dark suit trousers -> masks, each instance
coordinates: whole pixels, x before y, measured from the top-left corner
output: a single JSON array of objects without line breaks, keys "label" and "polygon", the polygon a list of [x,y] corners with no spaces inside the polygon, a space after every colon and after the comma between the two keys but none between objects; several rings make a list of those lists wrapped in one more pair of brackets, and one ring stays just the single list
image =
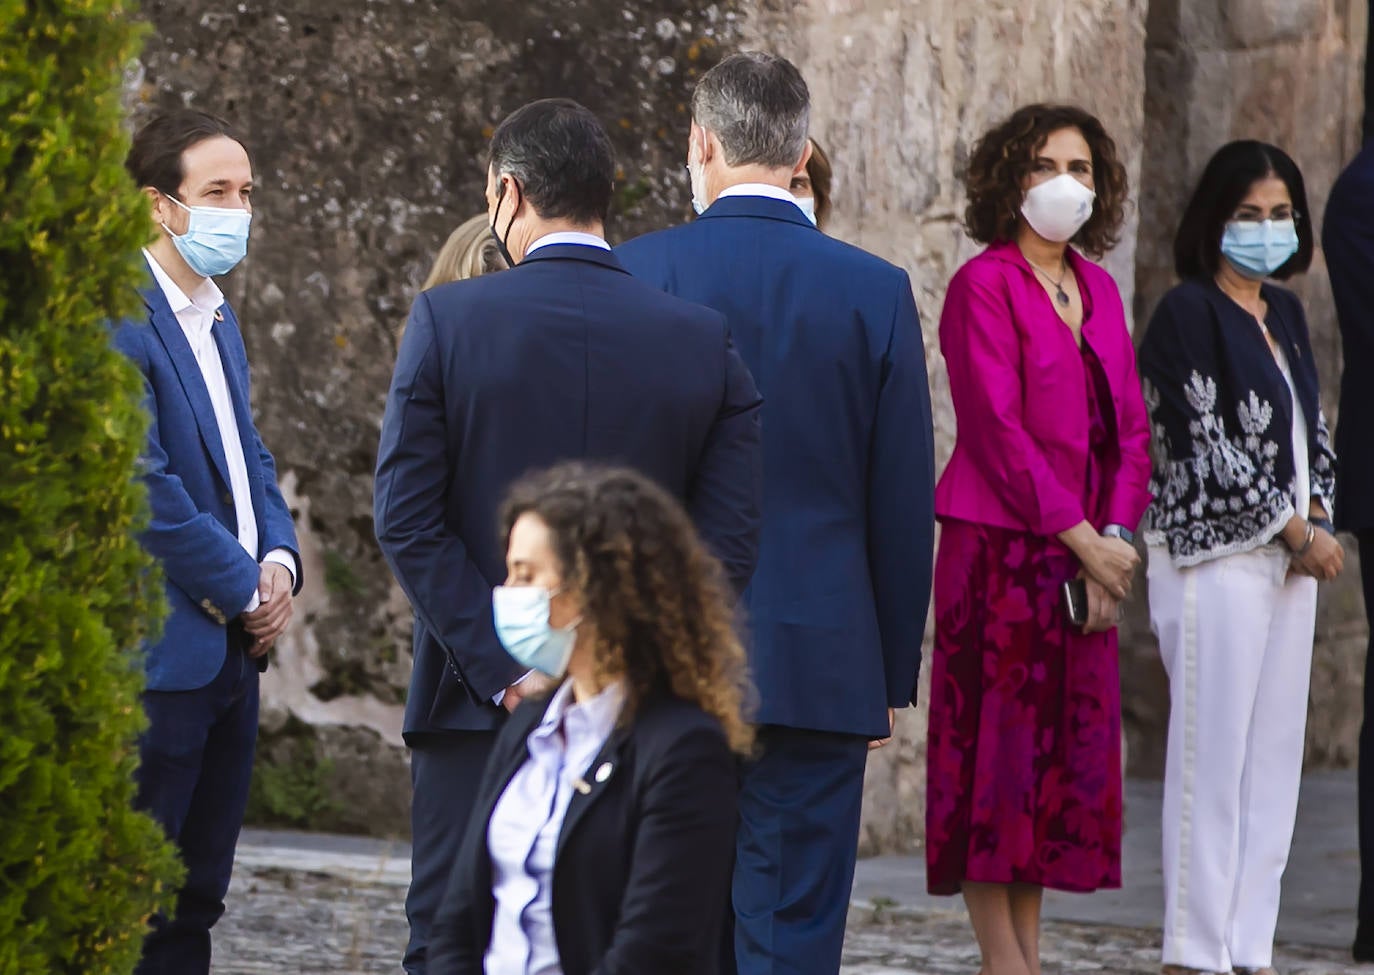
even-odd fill
[{"label": "dark suit trousers", "polygon": [[834,975],[839,970],[857,853],[867,740],[859,736],[765,726],[758,731],[759,757],[744,769],[739,806],[740,819],[733,884],[736,960],[739,975]]},{"label": "dark suit trousers", "polygon": [[1360,865],[1360,880],[1358,916],[1362,933],[1374,934],[1374,529],[1365,529],[1357,534],[1366,617],[1370,624],[1371,633],[1366,655],[1364,685],[1364,706],[1358,749],[1358,802]]},{"label": "dark suit trousers", "polygon": [[228,653],[219,674],[207,686],[189,691],[145,691],[144,702],[149,724],[140,741],[136,805],[157,820],[177,846],[187,871],[173,917],[153,916],[136,975],[207,975],[210,969],[211,946],[210,929],[221,916],[232,871],[235,849],[247,802],[257,735],[259,699],[259,667],[246,653],[247,640],[240,625],[231,628]]},{"label": "dark suit trousers", "polygon": [[412,878],[405,903],[410,935],[402,966],[407,975],[426,975],[426,953],[433,920],[446,890],[473,807],[479,782],[497,735],[494,731],[454,731],[410,734],[406,739],[411,751],[412,801]]}]

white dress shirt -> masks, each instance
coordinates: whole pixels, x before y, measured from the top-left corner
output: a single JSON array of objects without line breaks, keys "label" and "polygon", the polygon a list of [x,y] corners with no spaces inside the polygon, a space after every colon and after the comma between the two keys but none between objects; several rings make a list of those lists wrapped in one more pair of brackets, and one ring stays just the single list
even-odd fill
[{"label": "white dress shirt", "polygon": [[610,735],[621,712],[625,693],[620,683],[611,684],[596,697],[580,704],[574,702],[570,679],[552,697],[541,722],[527,737],[529,758],[514,775],[495,806],[486,834],[492,866],[495,909],[491,942],[484,959],[484,975],[563,975],[552,920],[552,878],[557,841],[574,791],[591,772],[589,768]]},{"label": "white dress shirt", "polygon": [[[760,196],[788,202],[796,206],[796,198],[787,190],[771,184],[755,183],[742,183],[725,188],[718,194],[717,199],[735,196]],[[802,208],[798,207],[799,213]]]},{"label": "white dress shirt", "polygon": [[[234,501],[238,541],[254,560],[258,561],[259,529],[253,508],[244,451],[222,362],[213,333],[216,312],[224,302],[223,294],[211,278],[204,278],[193,296],[187,296],[175,283],[149,251],[144,249],[143,253],[193,352],[208,391],[229,472],[231,493]],[[291,573],[293,588],[296,577],[295,557],[287,549],[277,548],[262,559],[283,565]],[[261,602],[256,588],[249,602],[242,612],[253,612]]]},{"label": "white dress shirt", "polygon": [[527,257],[536,250],[542,247],[559,244],[571,244],[596,247],[607,251],[611,249],[609,245],[603,238],[589,233],[573,231],[561,231],[547,234],[535,240],[527,249],[525,255]]},{"label": "white dress shirt", "polygon": [[1280,346],[1275,351],[1276,359],[1290,391],[1293,407],[1292,441],[1295,473],[1294,492],[1295,511],[1299,517],[1308,518],[1311,500],[1310,455],[1306,417],[1287,358]]}]

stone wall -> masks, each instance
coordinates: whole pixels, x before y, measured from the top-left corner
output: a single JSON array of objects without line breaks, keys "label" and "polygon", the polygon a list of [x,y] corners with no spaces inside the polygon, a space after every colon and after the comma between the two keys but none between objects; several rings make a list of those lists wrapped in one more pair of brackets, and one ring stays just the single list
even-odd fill
[{"label": "stone wall", "polygon": [[[1364,0],[1152,0],[1147,26],[1144,160],[1135,304],[1138,336],[1159,297],[1172,285],[1172,241],[1178,218],[1207,160],[1225,141],[1255,137],[1284,147],[1302,168],[1309,197],[1308,217],[1319,225],[1331,184],[1359,146],[1367,8]],[[1360,715],[1365,636],[1357,559],[1352,557],[1342,578],[1322,590],[1309,715],[1308,764],[1349,765],[1354,761]],[[1127,624],[1123,644],[1123,678],[1134,768],[1144,775],[1162,770],[1167,705],[1167,687],[1142,606],[1136,606]],[[1325,266],[1320,252],[1309,274],[1290,283],[1305,300],[1327,416],[1335,424],[1341,347]]]},{"label": "stone wall", "polygon": [[[1142,161],[1145,7],[1135,0],[1081,2],[998,0],[969,4],[851,0],[847,2],[810,2],[745,21],[752,43],[780,51],[798,62],[812,89],[814,131],[830,153],[837,174],[833,233],[904,266],[910,271],[925,332],[928,364],[936,410],[937,464],[943,465],[953,445],[955,425],[936,330],[945,286],[959,265],[980,250],[961,230],[964,199],[960,175],[974,143],[984,131],[1023,103],[1041,100],[1075,101],[1096,112],[1116,141],[1136,187]],[[863,842],[864,851],[916,848],[924,834],[924,750],[926,711],[923,707],[900,713],[897,740],[869,760]],[[1134,283],[1135,217],[1106,261],[1130,306]]]},{"label": "stone wall", "polygon": [[[398,730],[409,665],[409,613],[371,538],[371,472],[397,329],[435,251],[453,225],[484,207],[482,153],[493,124],[524,100],[563,93],[587,103],[610,125],[622,164],[613,240],[685,218],[690,211],[682,167],[691,81],[722,52],[744,46],[776,49],[797,61],[813,87],[815,131],[836,164],[834,232],[909,269],[925,325],[941,463],[953,445],[954,423],[935,331],[946,280],[977,248],[962,234],[960,172],[974,140],[993,122],[1030,100],[1073,100],[1099,113],[1118,143],[1141,201],[1121,244],[1105,261],[1139,319],[1168,284],[1167,242],[1180,199],[1211,149],[1233,134],[1256,134],[1297,148],[1318,211],[1335,172],[1353,150],[1365,26],[1362,0],[986,0],[971,5],[925,0],[619,0],[573,0],[496,8],[468,0],[288,0],[267,13],[210,0],[145,1],[153,33],[131,88],[138,120],[157,108],[186,103],[228,115],[244,128],[260,182],[251,255],[225,287],[241,314],[255,375],[255,409],[298,519],[308,574],[296,619],[264,684],[264,732],[255,812],[275,821],[386,834],[405,833],[408,784]],[[1358,595],[1347,581],[1327,594],[1314,687],[1313,761],[1345,763],[1352,757]],[[924,711],[901,715],[898,740],[870,763],[865,849],[913,849],[922,837]],[[1124,632],[1123,669],[1130,751],[1139,772],[1158,769],[1167,698],[1139,605]],[[1327,285],[1319,266],[1304,284],[1328,389],[1334,389],[1338,353]]]},{"label": "stone wall", "polygon": [[135,123],[159,109],[185,104],[225,115],[240,126],[253,155],[257,184],[252,245],[246,262],[226,279],[225,291],[239,312],[253,369],[255,413],[297,517],[307,577],[293,623],[263,684],[263,731],[253,813],[270,821],[386,834],[407,832],[409,788],[400,732],[403,697],[409,676],[409,609],[375,546],[371,521],[372,479],[380,422],[400,325],[435,253],[454,225],[485,208],[485,145],[495,124],[511,110],[534,98],[563,95],[594,107],[612,132],[621,164],[612,233],[618,240],[690,215],[683,163],[692,79],[737,39],[734,4],[678,0],[579,0],[494,6],[474,0],[290,0],[265,6],[203,0],[147,0],[143,8],[153,27],[140,66],[130,81]]}]

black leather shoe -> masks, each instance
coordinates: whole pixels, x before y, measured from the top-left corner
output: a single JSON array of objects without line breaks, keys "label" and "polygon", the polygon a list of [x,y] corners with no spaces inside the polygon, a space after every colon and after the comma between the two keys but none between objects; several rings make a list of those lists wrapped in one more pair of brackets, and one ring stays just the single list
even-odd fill
[{"label": "black leather shoe", "polygon": [[1374,963],[1374,921],[1360,921],[1357,927],[1357,932],[1352,948],[1352,956],[1356,962],[1367,963]]}]

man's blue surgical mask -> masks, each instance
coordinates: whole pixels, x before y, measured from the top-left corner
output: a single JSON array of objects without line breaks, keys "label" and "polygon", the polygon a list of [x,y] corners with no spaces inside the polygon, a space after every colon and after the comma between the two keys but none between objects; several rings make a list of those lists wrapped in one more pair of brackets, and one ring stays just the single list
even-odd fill
[{"label": "man's blue surgical mask", "polygon": [[210,277],[225,274],[236,266],[246,254],[252,212],[247,210],[216,207],[188,206],[173,197],[167,196],[177,205],[188,211],[190,215],[186,232],[181,235],[174,234],[165,223],[161,225],[170,236],[176,248],[192,271],[203,277]]},{"label": "man's blue surgical mask", "polygon": [[1227,224],[1221,242],[1221,252],[1237,272],[1250,279],[1261,279],[1269,276],[1285,264],[1298,251],[1299,243],[1295,221],[1290,218],[1281,220],[1250,221],[1234,220]]},{"label": "man's blue surgical mask", "polygon": [[492,593],[495,632],[509,655],[524,667],[538,671],[554,679],[561,679],[565,674],[575,644],[577,620],[564,628],[553,628],[549,620],[551,599],[554,594],[541,586],[497,586]]}]

